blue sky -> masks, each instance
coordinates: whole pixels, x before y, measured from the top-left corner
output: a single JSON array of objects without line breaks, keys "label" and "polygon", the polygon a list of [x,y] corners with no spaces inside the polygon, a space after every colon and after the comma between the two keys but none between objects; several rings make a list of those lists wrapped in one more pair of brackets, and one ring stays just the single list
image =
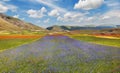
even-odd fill
[{"label": "blue sky", "polygon": [[119,25],[120,23],[120,0],[1,0],[0,3],[0,13],[3,13],[13,17],[18,18],[27,22],[29,22],[42,27],[46,27],[54,25],[62,25],[79,26],[83,26],[90,25],[92,26],[97,25],[95,26],[102,25]]}]

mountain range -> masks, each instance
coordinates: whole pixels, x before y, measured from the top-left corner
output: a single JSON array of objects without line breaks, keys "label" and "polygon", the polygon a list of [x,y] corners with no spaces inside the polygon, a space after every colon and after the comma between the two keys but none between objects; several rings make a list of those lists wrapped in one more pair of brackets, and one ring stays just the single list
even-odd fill
[{"label": "mountain range", "polygon": [[67,31],[65,30],[69,31],[80,30],[96,30],[107,29],[116,28],[112,26],[94,26],[90,27],[86,26],[59,26],[55,25],[47,28],[46,29],[54,31]]},{"label": "mountain range", "polygon": [[8,16],[4,14],[0,13],[0,32],[9,32],[20,33],[26,31],[33,32],[48,31],[48,30],[51,31],[55,32],[53,31],[62,32],[67,31],[82,30],[96,30],[107,29],[111,29],[115,28],[120,27],[120,25],[115,26],[117,27],[111,26],[102,26],[104,25],[100,26],[60,26],[56,25],[49,27],[45,28],[47,29],[38,26],[31,23],[26,22],[17,18],[16,18],[9,16]]}]

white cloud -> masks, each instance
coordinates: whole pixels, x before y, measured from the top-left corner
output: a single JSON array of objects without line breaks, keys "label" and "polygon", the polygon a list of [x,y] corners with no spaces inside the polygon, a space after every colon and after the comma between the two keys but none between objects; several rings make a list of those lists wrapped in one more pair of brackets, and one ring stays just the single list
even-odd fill
[{"label": "white cloud", "polygon": [[60,15],[59,17],[57,17],[58,22],[59,21],[63,21],[63,19]]},{"label": "white cloud", "polygon": [[105,19],[109,19],[110,17],[111,16],[106,16],[106,15],[102,17],[103,21]]},{"label": "white cloud", "polygon": [[9,4],[5,6],[9,7],[7,8],[13,12],[16,12],[17,11],[17,7],[13,5],[9,5]]},{"label": "white cloud", "polygon": [[102,15],[103,20],[104,19],[115,18],[120,18],[120,10],[112,10],[110,11],[109,11],[106,13]]},{"label": "white cloud", "polygon": [[41,20],[39,20],[35,23],[41,23]]},{"label": "white cloud", "polygon": [[112,0],[107,0],[109,1],[105,1],[105,4],[111,9],[120,9],[120,3],[118,1]]},{"label": "white cloud", "polygon": [[112,25],[110,24],[115,25],[116,25],[120,24],[120,10],[111,10],[103,14],[98,17],[100,19],[96,22],[98,23],[102,23]]},{"label": "white cloud", "polygon": [[49,16],[52,16],[56,17],[60,15],[60,14],[57,9],[55,9],[48,13]]},{"label": "white cloud", "polygon": [[[76,19],[78,18],[78,19],[82,16],[80,15],[85,15],[85,13],[83,13],[72,11],[68,11],[68,10],[56,5],[54,2],[59,0],[29,0],[33,2],[39,2],[37,3],[43,4],[51,8],[52,9],[54,9],[47,14],[50,16],[58,17],[57,18],[58,21],[64,21],[62,22],[67,21],[75,21],[73,20],[78,21],[80,21]],[[67,14],[68,12],[68,16]],[[70,20],[69,18],[70,16]]]},{"label": "white cloud", "polygon": [[120,3],[116,2],[109,2],[105,4],[108,4],[106,5],[111,7],[118,6],[120,5]]},{"label": "white cloud", "polygon": [[56,9],[61,12],[67,12],[67,10],[58,6],[53,3],[58,0],[29,0],[32,2],[36,2],[46,5],[51,8]]},{"label": "white cloud", "polygon": [[[54,2],[55,0],[30,0],[33,2],[43,4],[47,6],[51,9],[53,9],[48,13],[47,14],[50,16],[57,17],[57,21],[54,24],[57,22],[58,24],[62,24],[79,25],[77,26],[82,25],[90,25],[94,24],[92,25],[112,24],[118,24],[120,23],[120,19],[119,14],[120,16],[119,12],[120,13],[118,7],[119,8],[120,6],[119,5],[120,3],[115,2],[115,0],[106,0],[104,3],[104,0],[79,0],[79,2],[75,4],[74,9],[81,9],[86,10],[95,9],[101,6],[103,3],[107,5],[109,10],[111,11],[105,12],[103,10],[103,13],[99,12],[93,15],[92,14],[88,14],[87,12],[88,12],[90,11],[85,11],[87,13],[84,13],[73,11],[68,11],[68,10],[61,7],[55,4],[55,2]],[[40,13],[37,13],[41,11],[40,10],[36,10],[33,9],[29,10],[28,15],[29,13],[30,17],[36,18],[40,18],[44,16],[45,16],[46,13],[40,14],[41,15],[37,15]],[[51,22],[50,21],[49,17],[48,19],[38,22],[42,24],[42,22],[45,23]],[[118,10],[113,10],[113,6],[116,9],[118,9]],[[89,15],[91,16],[88,16]]]},{"label": "white cloud", "polygon": [[87,21],[91,21],[95,19],[95,17],[89,17],[85,20]]},{"label": "white cloud", "polygon": [[65,16],[60,16],[56,19],[59,21],[63,21],[65,24],[67,21],[67,24],[75,26],[74,25],[80,26],[89,25],[93,26],[92,25],[96,26],[94,25],[98,26],[96,25],[116,25],[120,24],[120,10],[109,10],[111,11],[107,11],[107,12],[102,14],[98,13],[92,16],[88,16],[84,14],[80,14],[82,15],[76,13],[72,14],[74,13],[69,13],[69,12],[65,14],[63,15]]},{"label": "white cloud", "polygon": [[19,18],[19,15],[15,15],[12,17],[16,18]]},{"label": "white cloud", "polygon": [[57,19],[58,21],[69,22],[69,21],[74,22],[80,22],[81,17],[82,17],[87,13],[80,13],[72,12],[68,12],[66,13],[62,16],[59,16]]},{"label": "white cloud", "polygon": [[0,0],[0,13],[4,13],[8,11],[9,10],[13,12],[17,11],[17,8],[19,7],[9,4],[8,4],[4,2],[1,2]]},{"label": "white cloud", "polygon": [[0,5],[0,13],[3,13],[8,11],[8,8],[5,6],[1,4]]},{"label": "white cloud", "polygon": [[44,7],[43,7],[39,10],[35,10],[31,9],[27,11],[27,14],[29,14],[29,17],[36,18],[43,18],[41,17],[45,16],[45,14],[47,11],[48,10]]},{"label": "white cloud", "polygon": [[48,19],[44,20],[44,23],[48,23],[50,21],[49,17]]},{"label": "white cloud", "polygon": [[79,0],[79,2],[75,4],[74,9],[82,9],[86,10],[95,9],[99,7],[103,4],[104,0]]},{"label": "white cloud", "polygon": [[92,25],[90,24],[99,25],[118,25],[120,22],[120,10],[111,10],[109,11],[105,12],[107,13],[101,14],[96,14],[90,17],[86,16],[84,16],[84,18],[82,22],[78,24],[88,24]]}]

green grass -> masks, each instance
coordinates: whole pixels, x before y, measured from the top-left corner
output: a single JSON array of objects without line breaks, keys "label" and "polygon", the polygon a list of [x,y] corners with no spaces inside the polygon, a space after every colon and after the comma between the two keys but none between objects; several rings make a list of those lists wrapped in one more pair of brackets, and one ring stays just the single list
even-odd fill
[{"label": "green grass", "polygon": [[94,43],[104,45],[118,47],[120,47],[120,39],[115,39],[103,38],[91,36],[86,36],[88,35],[84,36],[69,36],[72,38],[82,41]]},{"label": "green grass", "polygon": [[[74,50],[74,49],[72,51],[76,52],[75,54],[71,55],[67,55],[64,57],[58,57],[56,56],[62,52],[64,51],[58,50],[54,51],[54,53],[52,53],[53,57],[56,57],[54,58],[46,59],[43,57],[36,57],[33,55],[29,55],[28,57],[24,58],[17,59],[10,61],[11,58],[10,57],[6,57],[6,56],[0,59],[0,73],[9,73],[7,72],[13,73],[11,72],[16,73],[112,73],[113,70],[117,69],[120,64],[120,63],[119,59],[106,59],[106,58],[99,60],[101,59],[97,60],[97,59],[95,60],[85,61],[87,57],[88,59],[90,57],[85,54],[84,55],[84,57],[78,58],[78,56],[77,58],[78,53],[85,53],[84,52],[80,50],[82,49]],[[49,56],[51,53],[49,51],[45,53],[44,54],[44,55],[48,54]],[[117,72],[117,71],[113,73],[119,73],[119,71]],[[85,56],[86,56],[86,58],[84,58]],[[46,51],[48,50],[43,50]],[[23,55],[25,55],[24,53]],[[67,54],[67,51],[66,52]]]},{"label": "green grass", "polygon": [[0,51],[1,51],[12,48],[22,45],[28,43],[32,42],[38,39],[36,38],[30,38],[28,39],[0,39]]},{"label": "green grass", "polygon": [[[16,55],[14,54],[10,56],[5,56],[3,53],[3,55],[0,59],[0,73],[9,73],[7,72],[14,73],[113,73],[114,70],[116,71],[114,73],[120,73],[120,71],[117,71],[119,69],[120,61],[118,57],[118,60],[117,58],[113,59],[113,57],[117,56],[119,57],[119,54],[118,55],[116,54],[105,55],[104,54],[105,58],[99,59],[92,59],[91,61],[92,54],[90,54],[82,50],[85,48],[79,49],[81,48],[76,49],[76,47],[71,47],[69,51],[61,48],[62,49],[55,48],[61,43],[55,43],[56,46],[49,47],[48,49],[44,49],[44,48],[38,52],[34,52],[35,49],[31,52],[31,50],[25,51],[26,52],[17,53],[18,56],[14,56]],[[98,40],[98,38],[95,39],[95,37],[89,36],[80,36],[78,38],[84,39],[83,40],[83,42],[86,38],[86,41]],[[30,41],[29,42],[36,40],[37,39],[18,39],[14,39],[14,45],[16,41],[17,43],[18,41],[19,40],[23,45],[23,41],[28,43],[28,40]],[[95,58],[99,53],[99,55],[104,53],[95,52],[92,49],[93,53],[97,53],[96,54]],[[117,51],[116,49],[112,49],[111,52],[112,53],[116,53],[115,50]],[[10,40],[10,42],[6,44],[13,43],[13,39]],[[63,56],[61,58],[61,56],[63,52]],[[35,48],[36,48],[37,45],[35,45]],[[70,47],[71,45],[70,43],[70,45],[68,44]],[[79,57],[80,55],[81,53],[81,57]],[[65,43],[64,41],[63,45]],[[2,44],[4,45],[6,43]],[[30,52],[32,53],[28,54]],[[5,40],[3,41],[6,42]],[[49,43],[51,43],[50,41]]]}]

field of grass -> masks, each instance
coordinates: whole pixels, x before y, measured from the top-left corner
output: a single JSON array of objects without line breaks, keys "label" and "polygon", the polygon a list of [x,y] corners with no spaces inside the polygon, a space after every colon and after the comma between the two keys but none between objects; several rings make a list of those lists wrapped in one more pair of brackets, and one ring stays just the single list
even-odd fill
[{"label": "field of grass", "polygon": [[[58,36],[58,34],[56,38],[56,36],[47,36],[43,38],[35,43],[28,44],[27,46],[25,45],[21,47],[11,50],[0,53],[0,73],[120,73],[119,67],[120,65],[120,56],[119,58],[120,53],[120,49],[114,48],[107,48],[105,47],[101,48],[97,48],[92,45],[94,47],[86,47],[86,45],[80,42],[65,36]],[[81,49],[81,46],[85,46],[83,47]],[[89,45],[91,44],[86,44]],[[99,45],[98,47],[100,47]],[[84,45],[81,45],[82,44]]]},{"label": "field of grass", "polygon": [[93,36],[83,35],[79,35],[75,36],[77,35],[73,35],[69,37],[82,41],[94,43],[104,45],[118,47],[120,47],[120,39],[109,38],[105,38]]},{"label": "field of grass", "polygon": [[32,42],[38,39],[35,38],[31,39],[33,38],[25,39],[15,38],[17,39],[0,39],[0,51],[4,51],[4,50],[16,47],[24,44]]},{"label": "field of grass", "polygon": [[37,35],[1,35],[0,38],[0,52],[5,50],[8,49],[12,48],[25,44],[33,42],[37,40],[43,36]]}]

